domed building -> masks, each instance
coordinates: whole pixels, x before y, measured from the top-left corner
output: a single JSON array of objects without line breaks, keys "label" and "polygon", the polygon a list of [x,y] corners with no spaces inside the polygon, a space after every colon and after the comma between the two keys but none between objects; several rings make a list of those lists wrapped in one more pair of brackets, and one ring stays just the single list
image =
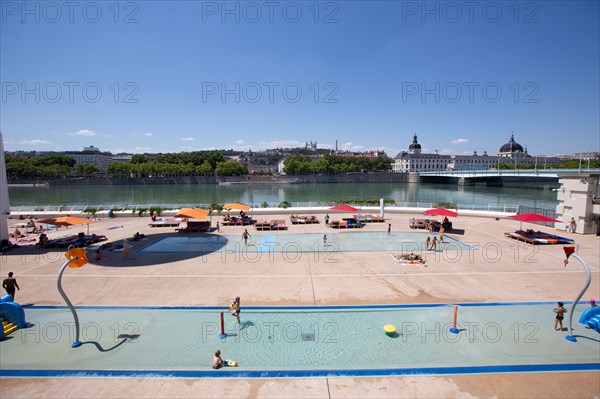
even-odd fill
[{"label": "domed building", "polygon": [[397,155],[392,163],[392,171],[396,173],[415,172],[428,172],[452,170],[486,170],[500,168],[501,164],[515,166],[523,162],[538,163],[538,158],[540,163],[549,164],[553,164],[561,161],[557,158],[549,157],[533,157],[529,156],[525,147],[515,141],[513,133],[511,135],[509,141],[500,147],[497,156],[490,156],[485,150],[483,155],[478,155],[475,150],[472,155],[449,155],[434,153],[422,153],[422,147],[415,134],[412,141],[407,150],[401,151]]},{"label": "domed building", "polygon": [[501,146],[499,150],[497,155],[500,157],[515,159],[520,160],[524,159],[528,157],[526,147],[524,150],[523,146],[518,143],[514,140],[514,134],[511,134],[509,141],[505,144]]},{"label": "domed building", "polygon": [[421,152],[421,144],[419,144],[417,140],[417,136],[416,133],[413,137],[413,141],[412,142],[409,146],[408,151],[409,154],[420,154]]}]

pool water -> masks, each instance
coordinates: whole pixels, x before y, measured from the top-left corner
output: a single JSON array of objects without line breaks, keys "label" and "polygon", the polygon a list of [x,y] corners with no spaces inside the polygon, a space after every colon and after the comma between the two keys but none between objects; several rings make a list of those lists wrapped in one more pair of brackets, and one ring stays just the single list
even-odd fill
[{"label": "pool water", "polygon": [[[324,234],[318,233],[284,234],[252,234],[246,246],[241,236],[209,234],[193,236],[184,236],[166,237],[141,249],[140,252],[210,253],[220,250],[238,252],[242,249],[248,253],[277,252],[352,252],[416,252],[424,250],[427,237],[433,235],[423,232],[394,232],[388,236],[386,232],[348,232],[327,233],[327,243],[325,244],[323,238]],[[445,243],[438,243],[437,250],[474,250],[475,248],[449,235],[445,235]]]},{"label": "pool water", "polygon": [[[467,304],[459,306],[457,327],[461,330],[459,334],[451,334],[453,307],[445,305],[418,305],[374,307],[269,308],[242,308],[240,326],[229,313],[224,313],[226,337],[220,336],[220,311],[225,309],[122,307],[82,307],[79,311],[82,347],[75,349],[69,347],[74,337],[70,311],[64,307],[31,307],[26,310],[30,327],[15,332],[11,339],[2,343],[0,375],[6,375],[7,370],[20,375],[35,375],[51,369],[57,376],[67,371],[75,371],[81,375],[107,370],[111,372],[133,370],[159,376],[162,372],[209,371],[213,352],[220,348],[223,358],[238,361],[243,372],[258,371],[331,370],[332,375],[341,370],[361,369],[366,370],[389,369],[422,370],[432,374],[441,369],[468,367],[476,373],[479,367],[506,367],[508,372],[519,368],[570,367],[599,368],[600,346],[598,333],[575,322],[575,333],[579,336],[577,344],[565,339],[566,331],[556,333],[552,328],[554,303],[527,303],[523,304]],[[383,330],[385,324],[397,326],[398,334],[393,337],[387,336]],[[579,318],[583,307],[575,310],[575,321]],[[135,337],[122,343],[124,334]]]}]

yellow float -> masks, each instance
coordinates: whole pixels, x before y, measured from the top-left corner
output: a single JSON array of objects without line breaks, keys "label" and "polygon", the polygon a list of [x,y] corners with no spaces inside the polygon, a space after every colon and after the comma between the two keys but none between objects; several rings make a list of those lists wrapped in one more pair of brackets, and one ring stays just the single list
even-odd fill
[{"label": "yellow float", "polygon": [[386,334],[387,335],[391,337],[396,333],[397,329],[394,325],[385,325],[383,328]]}]

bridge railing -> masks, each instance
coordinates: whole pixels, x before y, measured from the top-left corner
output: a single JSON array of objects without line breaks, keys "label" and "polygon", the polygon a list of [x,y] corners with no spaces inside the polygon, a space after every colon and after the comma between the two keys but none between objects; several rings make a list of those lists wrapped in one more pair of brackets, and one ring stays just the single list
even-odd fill
[{"label": "bridge railing", "polygon": [[588,173],[600,173],[600,169],[545,169],[540,168],[536,169],[479,169],[451,170],[423,171],[419,172],[420,175],[429,176],[454,176],[458,177],[467,176],[508,176],[521,175],[525,176],[534,175],[544,175],[548,174],[550,175],[565,174]]}]

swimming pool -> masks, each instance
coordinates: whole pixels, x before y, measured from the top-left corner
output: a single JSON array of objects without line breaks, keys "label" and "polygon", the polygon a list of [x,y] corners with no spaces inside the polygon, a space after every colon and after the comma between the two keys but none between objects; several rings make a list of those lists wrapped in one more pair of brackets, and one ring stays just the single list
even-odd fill
[{"label": "swimming pool", "polygon": [[[219,308],[83,307],[79,307],[82,346],[74,350],[70,346],[73,339],[72,315],[66,307],[36,306],[27,308],[28,320],[33,326],[13,333],[13,338],[2,343],[0,376],[87,376],[94,375],[162,377],[240,376],[244,377],[429,374],[446,374],[564,370],[600,370],[600,343],[598,333],[576,323],[577,344],[564,339],[567,332],[553,332],[553,303],[534,303],[465,304],[459,307],[458,326],[462,331],[457,335],[450,333],[453,307],[445,305],[417,305],[242,308],[240,326],[225,312],[226,338],[220,338]],[[224,358],[237,360],[241,367],[215,371],[209,366],[215,349],[220,349]],[[394,324],[400,333],[394,337],[387,336],[382,329],[385,324]],[[575,310],[576,320],[582,312]],[[135,337],[132,341],[123,337]]]},{"label": "swimming pool", "polygon": [[[241,236],[206,234],[194,236],[184,236],[166,237],[141,249],[139,252],[156,253],[154,252],[198,253],[202,254],[215,252],[220,250],[233,253],[243,250],[248,253],[307,252],[416,252],[424,250],[427,237],[433,235],[423,232],[395,232],[388,236],[386,232],[349,232],[341,232],[327,233],[327,245],[324,244],[323,233],[279,234],[252,234],[246,246]],[[451,251],[474,250],[476,248],[445,234],[445,243],[438,243],[438,250]]]}]

